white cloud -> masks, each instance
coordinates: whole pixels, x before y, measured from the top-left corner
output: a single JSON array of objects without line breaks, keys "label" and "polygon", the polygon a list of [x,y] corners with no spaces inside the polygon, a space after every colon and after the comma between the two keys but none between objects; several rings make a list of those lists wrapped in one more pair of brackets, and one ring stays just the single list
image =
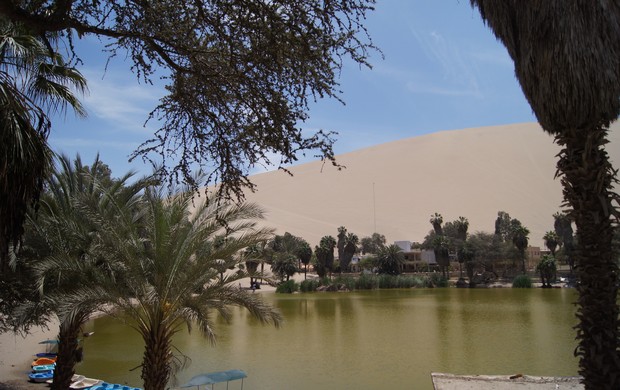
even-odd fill
[{"label": "white cloud", "polygon": [[109,123],[111,128],[140,132],[142,133],[146,131],[143,125],[149,113],[157,104],[158,100],[164,93],[161,88],[151,85],[140,84],[133,74],[107,73],[102,78],[100,72],[90,70],[85,72],[90,92],[84,101],[90,116],[91,114]]},{"label": "white cloud", "polygon": [[[462,49],[456,44],[437,31],[433,31],[426,33],[419,33],[410,26],[410,31],[418,43],[419,47],[424,55],[429,61],[431,65],[438,65],[441,77],[434,79],[434,83],[430,84],[420,78],[407,82],[408,89],[416,93],[425,93],[452,96],[465,96],[482,97],[481,89],[476,74],[476,68],[470,52],[463,53]],[[430,80],[431,78],[425,76],[424,80]]]}]

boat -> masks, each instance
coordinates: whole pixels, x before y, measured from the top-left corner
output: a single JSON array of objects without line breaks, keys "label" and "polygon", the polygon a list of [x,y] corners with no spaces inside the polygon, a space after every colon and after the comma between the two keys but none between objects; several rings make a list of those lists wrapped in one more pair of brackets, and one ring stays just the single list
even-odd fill
[{"label": "boat", "polygon": [[248,376],[243,370],[233,369],[235,370],[230,370],[197,375],[191,378],[189,382],[180,386],[183,388],[197,386],[198,388],[203,385],[213,385],[217,383],[226,382],[228,387],[228,382],[236,380],[241,380],[241,389],[243,389],[243,380]]},{"label": "boat", "polygon": [[[79,381],[85,378],[83,375],[74,374],[72,377],[71,381],[72,383],[75,382]],[[51,384],[53,383],[53,379],[50,379],[46,381],[47,384]]]},{"label": "boat", "polygon": [[57,359],[56,357],[52,358],[39,358],[32,362],[31,366],[46,365],[48,365],[55,364],[55,363]]},{"label": "boat", "polygon": [[30,373],[28,376],[30,381],[37,383],[44,383],[48,380],[53,378],[53,371],[47,371],[49,372],[37,373]]},{"label": "boat", "polygon": [[118,384],[112,384],[105,382],[103,382],[98,385],[91,388],[91,390],[141,390],[143,389],[139,388]]},{"label": "boat", "polygon": [[38,358],[53,358],[57,357],[57,353],[53,352],[40,352],[42,353],[37,353],[35,356]]},{"label": "boat", "polygon": [[35,373],[40,372],[40,373],[44,372],[53,371],[55,368],[55,364],[51,364],[49,365],[38,365],[32,366],[32,372]]},{"label": "boat", "polygon": [[102,383],[102,380],[84,377],[81,380],[71,383],[70,388],[73,389],[82,389],[93,388],[93,387],[98,385],[98,384]]}]

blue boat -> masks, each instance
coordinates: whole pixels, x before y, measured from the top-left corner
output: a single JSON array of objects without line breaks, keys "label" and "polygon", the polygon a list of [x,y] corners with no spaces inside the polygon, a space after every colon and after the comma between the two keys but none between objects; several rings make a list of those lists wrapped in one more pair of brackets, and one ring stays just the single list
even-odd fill
[{"label": "blue boat", "polygon": [[35,373],[30,373],[28,376],[30,381],[37,383],[43,383],[47,381],[48,380],[53,379],[53,375],[54,375],[53,371],[47,371],[49,372]]},{"label": "blue boat", "polygon": [[132,387],[124,385],[118,384],[112,384],[105,382],[103,382],[93,387],[91,387],[91,390],[143,390],[140,388]]},{"label": "blue boat", "polygon": [[41,373],[53,371],[55,368],[55,364],[52,364],[48,365],[41,365],[33,366],[32,368],[32,372],[35,373]]},{"label": "blue boat", "polygon": [[227,389],[228,387],[228,382],[236,380],[241,380],[241,389],[243,389],[243,379],[247,377],[247,375],[243,370],[233,369],[235,370],[230,370],[197,375],[191,378],[189,382],[180,387],[184,388],[196,386],[199,390],[200,386],[206,385],[205,386],[211,385],[212,390],[215,383],[227,382]]}]

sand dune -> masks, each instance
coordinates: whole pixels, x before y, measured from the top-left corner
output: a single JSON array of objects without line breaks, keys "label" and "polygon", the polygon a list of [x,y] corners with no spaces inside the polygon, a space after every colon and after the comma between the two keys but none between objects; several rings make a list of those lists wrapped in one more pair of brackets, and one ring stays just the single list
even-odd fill
[{"label": "sand dune", "polygon": [[[389,242],[397,240],[422,241],[431,228],[429,217],[435,212],[441,213],[447,222],[464,215],[470,222],[470,232],[481,231],[493,232],[497,211],[505,211],[531,229],[530,244],[542,246],[542,237],[546,231],[553,229],[553,214],[559,210],[562,202],[561,183],[554,179],[556,158],[559,148],[548,134],[544,133],[536,123],[519,124],[447,131],[395,141],[337,156],[339,163],[347,167],[341,171],[319,161],[298,165],[291,168],[293,176],[277,171],[252,176],[259,190],[246,198],[263,206],[267,212],[266,224],[275,228],[279,234],[287,232],[303,237],[315,246],[323,235],[336,235],[338,226],[344,226],[361,237],[377,232],[384,234]],[[620,124],[615,124],[610,135],[612,141],[607,148],[616,167],[620,166]]]}]

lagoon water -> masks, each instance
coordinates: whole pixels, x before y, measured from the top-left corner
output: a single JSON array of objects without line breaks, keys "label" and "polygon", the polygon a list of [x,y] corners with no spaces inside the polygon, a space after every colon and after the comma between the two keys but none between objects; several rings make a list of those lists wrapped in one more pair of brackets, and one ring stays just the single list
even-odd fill
[{"label": "lagoon water", "polygon": [[[235,308],[231,325],[216,317],[217,346],[213,346],[195,330],[189,335],[184,331],[176,336],[175,345],[191,359],[191,364],[177,374],[176,388],[196,374],[231,369],[243,369],[248,375],[243,384],[245,390],[268,389],[316,390],[323,389],[432,389],[431,372],[445,372],[463,374],[511,375],[519,373],[544,376],[577,376],[577,359],[572,355],[575,348],[575,308],[576,292],[571,289],[466,289],[429,289],[383,290],[345,293],[317,293],[286,295],[262,293],[263,297],[282,312],[286,322],[280,329],[260,324],[245,311]],[[111,318],[99,318],[90,322],[85,331],[95,331],[94,336],[84,340],[85,360],[75,369],[78,373],[115,383],[140,384],[140,364],[144,345],[137,332]],[[231,382],[228,389],[241,389],[241,382]],[[215,388],[225,389],[227,384],[218,384]]]}]

